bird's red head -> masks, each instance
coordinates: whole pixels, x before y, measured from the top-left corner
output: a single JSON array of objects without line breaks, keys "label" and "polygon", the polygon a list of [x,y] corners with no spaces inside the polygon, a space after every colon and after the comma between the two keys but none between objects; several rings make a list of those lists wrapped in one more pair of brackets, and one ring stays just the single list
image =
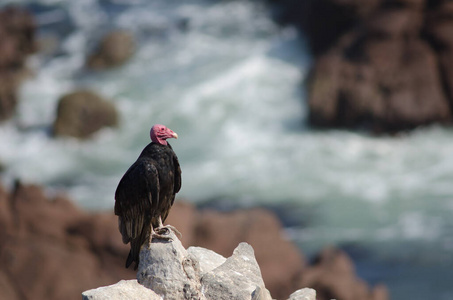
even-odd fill
[{"label": "bird's red head", "polygon": [[152,127],[150,131],[150,135],[152,142],[161,144],[162,145],[167,145],[167,143],[166,139],[171,138],[178,138],[178,135],[173,131],[165,126],[160,124],[157,124]]}]

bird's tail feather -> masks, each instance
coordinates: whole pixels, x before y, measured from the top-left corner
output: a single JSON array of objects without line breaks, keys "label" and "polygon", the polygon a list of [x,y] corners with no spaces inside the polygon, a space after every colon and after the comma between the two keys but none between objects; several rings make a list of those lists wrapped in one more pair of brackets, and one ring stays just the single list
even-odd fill
[{"label": "bird's tail feather", "polygon": [[132,256],[132,250],[130,250],[130,251],[127,258],[125,266],[126,268],[130,268],[129,267],[132,263],[134,260]]},{"label": "bird's tail feather", "polygon": [[139,259],[141,244],[143,244],[139,241],[136,240],[132,241],[131,242],[131,248],[128,256],[126,262],[126,268],[128,268],[134,261],[135,263],[134,270],[137,270],[139,263]]}]

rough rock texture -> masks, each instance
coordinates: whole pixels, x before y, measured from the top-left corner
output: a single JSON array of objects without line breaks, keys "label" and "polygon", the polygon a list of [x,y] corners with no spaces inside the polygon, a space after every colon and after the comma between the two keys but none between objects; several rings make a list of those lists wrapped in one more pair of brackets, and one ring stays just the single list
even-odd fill
[{"label": "rough rock texture", "polygon": [[108,286],[90,290],[86,291],[82,293],[82,300],[118,300],[131,299],[138,300],[142,299],[147,300],[161,300],[162,298],[150,289],[145,287],[137,282],[137,280],[122,280],[115,284]]},{"label": "rough rock texture", "polygon": [[65,95],[59,100],[56,119],[53,125],[53,131],[56,136],[70,136],[80,138],[87,138],[102,128],[116,126],[118,123],[118,113],[114,105],[93,92],[82,90]]},{"label": "rough rock texture", "polygon": [[291,294],[289,298],[289,300],[316,300],[316,292],[314,289],[308,288],[304,288],[299,290],[298,290]]},{"label": "rough rock texture", "polygon": [[[120,234],[117,227],[117,218],[112,212],[91,214],[76,208],[69,200],[62,196],[48,197],[41,187],[17,183],[12,192],[7,192],[0,184],[0,267],[0,294],[9,300],[28,299],[80,299],[80,293],[85,290],[116,283],[120,280],[136,278],[136,273],[123,267],[130,248],[122,244]],[[247,241],[255,250],[255,255],[266,285],[274,298],[285,299],[296,290],[307,286],[320,288],[320,296],[327,293],[337,299],[352,300],[356,298],[340,298],[342,286],[335,285],[335,276],[341,282],[348,282],[349,289],[369,290],[367,299],[388,299],[385,287],[376,287],[371,291],[361,280],[356,277],[352,263],[344,253],[337,259],[321,259],[315,266],[307,266],[297,248],[283,237],[281,225],[273,214],[263,209],[254,209],[224,213],[215,212],[210,210],[197,210],[191,205],[177,200],[169,216],[167,221],[178,228],[183,235],[182,241],[189,255],[198,259],[201,274],[209,273],[225,262],[225,258],[218,254],[199,247],[188,247],[192,245],[207,246],[227,257],[231,256],[235,248],[229,245]],[[327,261],[340,261],[344,268],[335,267]],[[61,272],[62,268],[72,272]],[[357,290],[350,295],[360,294]],[[291,282],[282,282],[282,278]],[[331,284],[325,283],[328,278]],[[218,235],[223,235],[221,240]]]},{"label": "rough rock texture", "polygon": [[188,253],[174,233],[170,232],[169,236],[173,239],[169,241],[154,238],[149,248],[146,244],[140,252],[140,261],[137,273],[137,281],[144,286],[154,291],[159,295],[166,299],[202,299],[200,279],[201,275],[198,261]]},{"label": "rough rock texture", "polygon": [[[191,299],[244,299],[267,300],[272,299],[264,284],[259,267],[255,259],[253,248],[246,243],[241,243],[233,252],[232,256],[226,259],[206,249],[198,247],[192,251],[186,250],[173,232],[169,234],[170,240],[153,239],[151,245],[143,247],[140,253],[140,262],[137,274],[138,283],[152,290],[164,299],[174,300]],[[96,300],[113,298],[118,292],[118,286],[112,286],[99,292],[96,297],[86,298]],[[87,291],[83,295],[94,295],[92,291]],[[204,265],[203,271],[199,266]]]},{"label": "rough rock texture", "polygon": [[198,224],[195,228],[195,234],[193,244],[210,249],[224,256],[229,256],[238,243],[244,241],[250,244],[255,250],[256,258],[262,271],[263,277],[267,287],[273,296],[279,299],[285,298],[298,287],[295,286],[299,276],[305,266],[305,260],[300,251],[295,245],[284,238],[282,225],[275,215],[264,209],[249,209],[251,210],[236,211],[228,213],[222,213],[210,210],[206,210],[201,213]]},{"label": "rough rock texture", "polygon": [[259,267],[254,256],[253,248],[248,243],[241,243],[233,252],[232,256],[228,258],[225,262],[216,268],[202,275],[201,282],[203,293],[207,299],[245,299],[268,300],[272,299],[269,292],[265,287]]},{"label": "rough rock texture", "polygon": [[376,132],[394,132],[432,123],[450,124],[452,120],[453,96],[453,58],[452,48],[453,34],[453,11],[451,1],[443,0],[436,1],[424,0],[376,0],[368,1],[346,0],[314,0],[300,1],[282,0],[277,2],[288,9],[280,16],[284,20],[298,24],[306,33],[315,57],[315,62],[308,82],[309,92],[309,123],[322,127],[364,128]]},{"label": "rough rock texture", "polygon": [[200,247],[192,246],[187,249],[187,252],[198,260],[201,274],[204,274],[209,272],[221,265],[226,261],[226,258],[219,254],[211,250]]},{"label": "rough rock texture", "polygon": [[26,58],[31,54],[36,51],[35,30],[35,24],[32,16],[26,11],[22,9],[13,7],[8,7],[0,11],[0,121],[8,119],[14,114],[17,103],[17,89],[27,73],[25,65]]},{"label": "rough rock texture", "polygon": [[119,66],[125,63],[133,54],[135,50],[135,44],[133,35],[131,33],[124,31],[114,31],[104,36],[100,43],[94,52],[88,59],[87,66],[93,69],[105,69]]}]

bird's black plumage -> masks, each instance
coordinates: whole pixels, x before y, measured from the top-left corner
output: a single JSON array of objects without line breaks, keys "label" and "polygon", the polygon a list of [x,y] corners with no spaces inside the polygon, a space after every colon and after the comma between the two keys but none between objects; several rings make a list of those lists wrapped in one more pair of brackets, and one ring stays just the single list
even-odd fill
[{"label": "bird's black plumage", "polygon": [[129,255],[126,262],[126,268],[130,266],[132,262],[136,262],[134,270],[138,268],[140,248],[150,238],[150,224],[155,228],[159,226],[159,216],[164,222],[167,217],[171,207],[174,203],[175,195],[181,188],[181,171],[177,156],[172,149],[170,144],[164,145],[153,142],[146,146],[134,164],[125,173],[119,183],[115,193],[115,206],[114,210],[119,219],[119,229],[122,235],[123,242],[126,244],[130,242],[131,248]]}]

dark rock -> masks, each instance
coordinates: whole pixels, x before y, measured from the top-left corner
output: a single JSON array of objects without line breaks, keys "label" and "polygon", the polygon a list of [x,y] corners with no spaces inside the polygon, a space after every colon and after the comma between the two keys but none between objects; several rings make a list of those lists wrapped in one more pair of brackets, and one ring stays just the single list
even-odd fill
[{"label": "dark rock", "polygon": [[87,65],[89,68],[96,69],[105,69],[119,66],[125,63],[133,54],[135,50],[135,44],[133,35],[131,33],[124,31],[114,31],[104,36],[100,43],[92,55],[88,58]]},{"label": "dark rock", "polygon": [[314,265],[306,269],[303,274],[300,284],[302,286],[309,286],[316,290],[318,300],[338,299],[347,300],[384,300],[389,299],[386,288],[382,286],[378,286],[371,291],[365,282],[357,278],[355,272],[353,263],[349,257],[341,250],[333,248],[327,248],[320,253],[315,261]]},{"label": "dark rock", "polygon": [[[300,12],[293,20],[305,30],[315,57],[314,68],[308,81],[309,95],[309,121],[313,126],[365,129],[375,132],[395,132],[433,123],[450,124],[452,120],[453,79],[451,51],[446,50],[453,40],[451,3],[447,1],[437,1],[442,3],[425,10],[426,1],[422,0],[361,1],[327,0],[318,1],[308,0],[305,5],[308,11]],[[322,33],[316,28],[322,28]],[[424,40],[423,35],[429,38]]]},{"label": "dark rock", "polygon": [[330,127],[363,128],[370,129],[376,132],[391,132],[414,128],[418,126],[436,122],[441,123],[449,123],[452,117],[448,101],[443,92],[435,55],[432,49],[423,41],[416,39],[405,40],[394,39],[384,41],[380,39],[368,39],[362,36],[362,40],[353,39],[356,44],[350,44],[342,49],[319,57],[310,80],[309,115],[310,122],[315,126]]},{"label": "dark rock", "polygon": [[427,15],[426,20],[426,24],[424,33],[437,53],[441,77],[441,81],[445,92],[449,100],[450,107],[453,107],[453,3],[450,1],[437,1],[438,4],[432,8]]},{"label": "dark rock", "polygon": [[20,84],[27,74],[25,63],[27,57],[32,53],[36,51],[35,30],[35,24],[32,15],[25,10],[14,7],[9,7],[0,11],[0,104],[0,121],[8,119],[14,114],[17,103],[17,90]]},{"label": "dark rock", "polygon": [[64,96],[59,100],[56,119],[53,126],[53,131],[56,136],[70,136],[80,138],[85,138],[89,137],[94,133],[104,127],[110,127],[118,125],[118,114],[114,105],[91,91],[77,91]]}]

